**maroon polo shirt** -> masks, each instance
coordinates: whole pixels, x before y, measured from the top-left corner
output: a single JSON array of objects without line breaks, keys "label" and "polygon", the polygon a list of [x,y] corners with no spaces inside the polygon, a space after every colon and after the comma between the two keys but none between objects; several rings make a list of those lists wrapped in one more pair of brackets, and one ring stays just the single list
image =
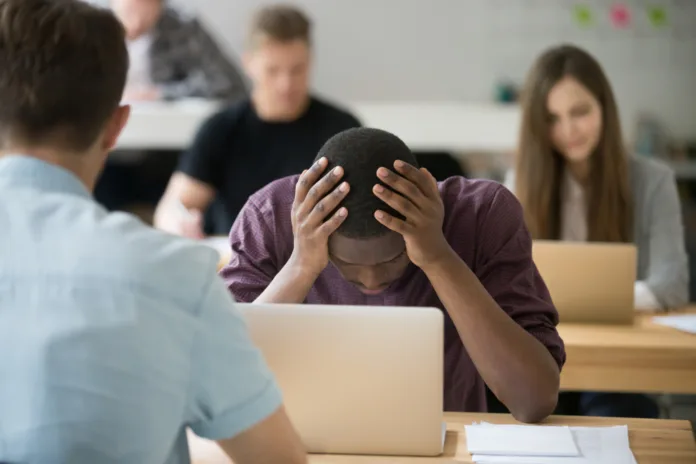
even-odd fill
[{"label": "maroon polo shirt", "polygon": [[[474,273],[502,309],[518,324],[546,347],[561,368],[565,361],[564,345],[556,329],[558,316],[547,289],[532,260],[530,235],[524,223],[521,206],[513,194],[500,184],[486,180],[469,180],[458,176],[438,184],[445,207],[443,231],[448,243]],[[230,232],[232,261],[220,272],[237,301],[252,302],[260,295],[288,260],[293,248],[291,213],[297,175],[275,181],[249,198]],[[485,385],[463,344],[452,321],[425,274],[411,263],[402,277],[380,295],[370,296],[363,294],[352,284],[344,280],[336,268],[330,263],[316,281],[306,299],[306,303],[321,304],[412,306],[440,307],[445,313],[444,361],[444,410],[449,411],[464,411],[481,412],[486,410]]]}]

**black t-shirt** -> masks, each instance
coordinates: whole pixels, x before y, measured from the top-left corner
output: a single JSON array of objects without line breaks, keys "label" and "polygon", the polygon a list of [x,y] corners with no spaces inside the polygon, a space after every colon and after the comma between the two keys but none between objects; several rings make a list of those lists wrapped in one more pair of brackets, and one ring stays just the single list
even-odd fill
[{"label": "black t-shirt", "polygon": [[311,165],[319,150],[330,137],[347,129],[360,126],[359,122],[353,115],[312,97],[310,103],[304,114],[294,121],[281,123],[264,121],[259,118],[249,99],[245,99],[210,117],[199,130],[190,149],[183,154],[178,167],[179,171],[213,187],[218,193],[218,200],[227,218],[225,227],[229,227],[247,200],[249,196],[273,181],[283,177],[300,173]]}]

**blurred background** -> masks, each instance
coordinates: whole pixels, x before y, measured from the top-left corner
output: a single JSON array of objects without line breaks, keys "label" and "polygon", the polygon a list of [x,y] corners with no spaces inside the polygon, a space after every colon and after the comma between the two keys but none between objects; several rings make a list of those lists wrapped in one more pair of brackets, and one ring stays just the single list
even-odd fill
[{"label": "blurred background", "polygon": [[[500,180],[512,161],[520,118],[516,101],[519,90],[534,59],[546,48],[561,43],[576,43],[594,55],[605,68],[617,98],[627,145],[635,154],[661,158],[672,166],[678,178],[685,216],[687,246],[692,257],[696,255],[696,208],[694,202],[696,174],[696,0],[630,0],[621,2],[602,0],[299,0],[292,3],[305,11],[313,22],[313,67],[311,80],[314,93],[354,112],[364,124],[391,130],[404,139],[426,164],[443,177],[461,167],[467,176]],[[254,0],[179,0],[171,4],[197,16],[231,61],[241,67],[247,25],[255,10],[269,2]],[[169,154],[142,160],[142,167],[168,178],[185,143],[158,141],[148,124],[146,105],[139,115],[137,107],[122,145],[129,149],[145,148]],[[210,112],[203,107],[187,110],[195,120],[181,122],[181,131],[173,120],[169,136],[185,140],[193,137],[187,133]],[[152,200],[128,207],[147,219],[152,215]],[[696,294],[692,281],[692,301]]]}]

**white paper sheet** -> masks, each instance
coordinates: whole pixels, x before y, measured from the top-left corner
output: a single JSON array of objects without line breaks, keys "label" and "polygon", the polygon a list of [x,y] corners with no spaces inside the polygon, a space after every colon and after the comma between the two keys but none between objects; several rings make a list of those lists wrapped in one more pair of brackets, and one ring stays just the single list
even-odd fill
[{"label": "white paper sheet", "polygon": [[696,315],[688,314],[690,315],[679,315],[665,316],[653,317],[653,322],[662,325],[667,326],[684,331],[689,333],[696,334]]},{"label": "white paper sheet", "polygon": [[579,452],[569,427],[549,427],[514,425],[499,425],[484,424],[480,425],[465,426],[467,445],[470,454],[474,455],[481,454],[485,455],[520,456],[579,456]]},{"label": "white paper sheet", "polygon": [[[637,464],[629,445],[628,430],[626,426],[619,426],[615,427],[571,427],[570,430],[574,441],[579,451],[579,456],[551,456],[544,454],[538,456],[522,455],[514,455],[498,456],[473,454],[473,462],[480,464],[624,464]],[[546,427],[536,426],[524,426],[536,429],[539,437],[544,437]],[[550,444],[550,437],[547,444],[542,444],[538,453],[547,453]]]}]

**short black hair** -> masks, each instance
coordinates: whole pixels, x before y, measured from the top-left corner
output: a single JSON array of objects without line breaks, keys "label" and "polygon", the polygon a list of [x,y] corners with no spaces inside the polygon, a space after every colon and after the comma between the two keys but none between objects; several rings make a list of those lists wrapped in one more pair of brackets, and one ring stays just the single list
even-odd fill
[{"label": "short black hair", "polygon": [[398,160],[419,167],[416,158],[406,144],[398,137],[386,131],[372,128],[352,128],[337,134],[328,140],[320,150],[316,158],[326,157],[328,161],[327,173],[335,166],[341,166],[344,170],[344,180],[350,184],[350,191],[341,205],[348,209],[348,216],[337,232],[346,237],[359,239],[377,237],[386,234],[389,230],[374,218],[375,211],[380,209],[398,218],[404,218],[373,194],[373,186],[378,183],[384,185],[376,175],[378,168],[383,167],[394,171],[394,162]]}]

